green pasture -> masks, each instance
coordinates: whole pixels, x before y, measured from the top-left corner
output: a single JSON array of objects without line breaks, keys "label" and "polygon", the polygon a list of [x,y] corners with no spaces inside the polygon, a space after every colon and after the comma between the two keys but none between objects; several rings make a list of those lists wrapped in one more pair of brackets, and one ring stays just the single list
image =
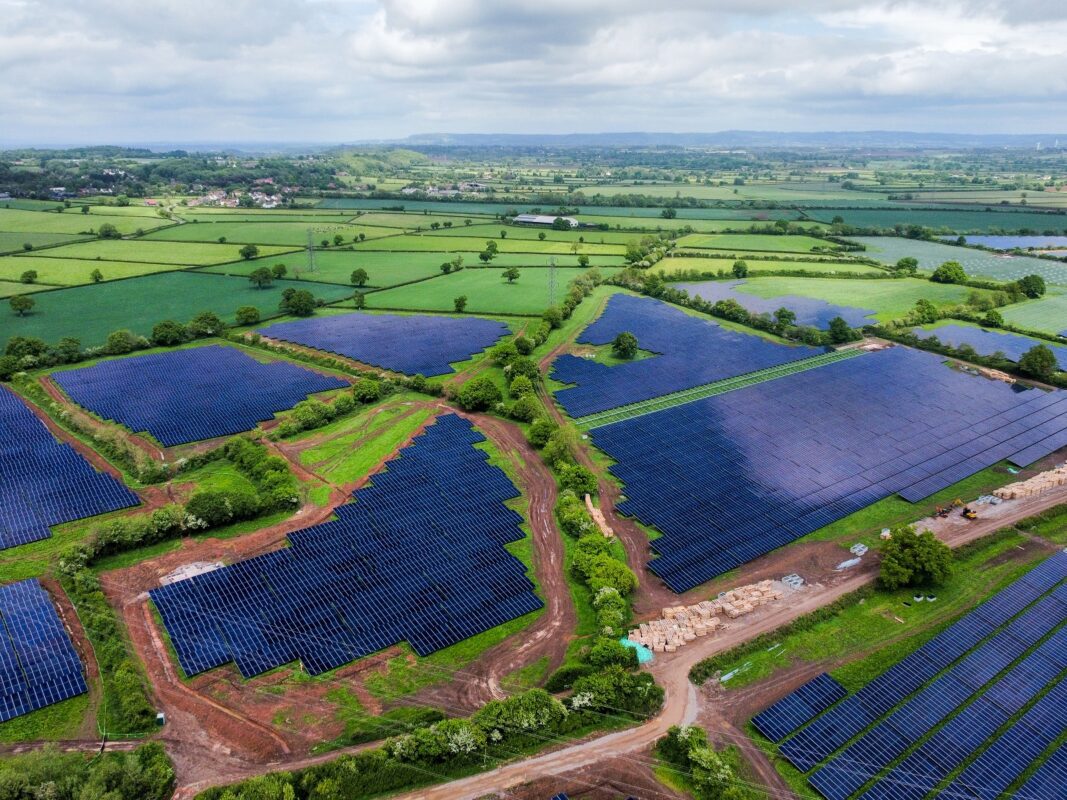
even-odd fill
[{"label": "green pasture", "polygon": [[38,282],[43,284],[66,285],[76,285],[92,283],[91,275],[94,270],[98,270],[104,275],[104,281],[131,277],[176,269],[176,265],[84,259],[74,259],[54,258],[31,255],[0,256],[0,280],[9,281],[18,280],[24,271],[33,270],[38,271]]},{"label": "green pasture", "polygon": [[461,230],[469,227],[465,222],[470,219],[472,226],[494,221],[490,218],[482,215],[434,214],[377,211],[362,212],[348,211],[350,216],[354,213],[360,214],[350,220],[355,224],[414,230],[420,226],[424,231],[429,230],[431,224],[436,223],[443,225],[447,222],[452,222],[450,230]]},{"label": "green pasture", "polygon": [[103,223],[111,223],[124,235],[134,233],[137,229],[149,230],[170,222],[159,217],[143,218],[116,215],[108,216],[97,214],[83,214],[75,207],[60,213],[49,211],[34,211],[0,208],[0,230],[14,232],[92,235]]},{"label": "green pasture", "polygon": [[1067,336],[1067,290],[1054,289],[1038,300],[1007,306],[999,309],[1005,320],[1010,323],[1026,329]]},{"label": "green pasture", "polygon": [[832,249],[836,246],[831,242],[803,235],[745,234],[692,234],[678,239],[677,245],[679,249],[700,248],[720,250],[744,250],[756,252],[784,252],[809,253],[818,248]]},{"label": "green pasture", "polygon": [[[191,266],[205,266],[240,260],[241,245],[152,241],[139,239],[135,240],[97,240],[69,245],[61,248],[52,248],[42,253],[42,256],[58,258],[124,261]],[[260,255],[275,255],[293,249],[284,247],[260,246]]]},{"label": "green pasture", "polygon": [[[772,224],[778,218],[747,219],[743,218],[731,219],[693,219],[677,217],[673,219],[653,218],[641,216],[583,216],[578,219],[584,222],[609,225],[611,229],[638,229],[642,232],[656,233],[674,231],[681,231],[684,227],[698,233],[717,233],[729,230],[733,231],[764,227]],[[795,216],[785,217],[806,230],[825,229],[829,227],[825,223],[803,220],[795,220]]]},{"label": "green pasture", "polygon": [[0,253],[17,253],[26,252],[24,244],[30,244],[32,248],[40,248],[80,241],[91,237],[74,234],[16,232],[0,230]]},{"label": "green pasture", "polygon": [[488,228],[495,234],[478,237],[470,236],[418,235],[414,234],[388,237],[357,245],[356,250],[367,250],[452,253],[471,252],[477,253],[485,250],[487,241],[495,241],[500,253],[537,253],[555,255],[573,254],[572,247],[577,247],[577,252],[589,255],[624,255],[626,246],[619,244],[598,244],[547,240],[511,238],[500,239],[498,228]]},{"label": "green pasture", "polygon": [[902,318],[913,308],[918,299],[927,299],[939,306],[959,304],[965,301],[969,293],[980,290],[949,284],[937,284],[921,279],[855,280],[827,278],[768,277],[752,278],[736,287],[737,291],[765,298],[794,295],[821,299],[832,304],[873,309],[879,322]]},{"label": "green pasture", "polygon": [[972,191],[944,191],[932,190],[913,193],[923,201],[935,202],[945,204],[979,204],[993,206],[1006,202],[1017,209],[1026,200],[1026,205],[1054,208],[1067,208],[1067,192],[1061,190],[1039,192],[1015,189],[1011,190],[1005,189],[985,188]]},{"label": "green pasture", "polygon": [[351,288],[298,281],[277,282],[271,288],[255,289],[246,278],[177,271],[118,281],[39,292],[35,296],[36,304],[31,314],[21,318],[8,309],[0,309],[0,343],[16,335],[38,337],[51,344],[65,337],[78,338],[84,346],[101,345],[111,331],[126,329],[147,336],[155,324],[167,318],[186,322],[200,312],[210,310],[232,323],[236,309],[248,305],[258,308],[264,318],[279,315],[278,304],[283,288],[307,288],[317,297],[333,302],[351,295]]},{"label": "green pasture", "polygon": [[396,229],[347,225],[332,222],[324,223],[281,222],[272,220],[260,222],[213,222],[191,223],[170,227],[146,236],[145,240],[161,240],[187,242],[216,242],[221,238],[230,243],[269,245],[306,246],[308,230],[312,228],[312,241],[317,247],[324,238],[332,245],[335,235],[342,235],[346,244],[358,239],[360,233],[368,239],[397,234]]},{"label": "green pasture", "polygon": [[[372,309],[404,309],[424,311],[453,311],[453,299],[464,294],[469,299],[465,311],[473,313],[500,313],[526,315],[538,315],[552,303],[548,294],[549,271],[542,269],[520,269],[520,277],[513,283],[509,284],[497,266],[489,268],[465,269],[460,272],[367,295],[367,306]],[[567,290],[567,283],[583,271],[572,269],[558,269],[556,279],[556,302],[563,298]],[[609,268],[603,271],[609,275],[617,270]]]},{"label": "green pasture", "polygon": [[863,228],[892,228],[898,225],[915,225],[962,234],[977,233],[1013,232],[1026,229],[1044,233],[1048,231],[1059,233],[1067,232],[1067,215],[1052,213],[985,210],[966,210],[909,208],[887,209],[813,209],[808,212],[809,217],[828,223],[836,216],[841,216],[848,225]]},{"label": "green pasture", "polygon": [[[819,182],[809,179],[801,181],[777,181],[749,182],[735,186],[730,180],[723,186],[688,183],[649,183],[637,182],[622,184],[596,185],[584,185],[577,190],[591,198],[598,194],[607,197],[629,194],[637,194],[668,199],[682,197],[709,200],[735,201],[740,200],[771,200],[788,203],[800,199],[825,201],[834,200],[845,200],[855,197],[873,197],[869,192],[861,193],[842,188],[841,183]],[[885,200],[886,195],[882,194],[880,199]]]},{"label": "green pasture", "polygon": [[921,269],[931,271],[944,262],[952,260],[959,262],[970,276],[1005,281],[1011,281],[1030,274],[1039,274],[1049,283],[1067,285],[1067,264],[1057,261],[992,252],[931,241],[918,240],[900,237],[853,237],[853,240],[866,246],[865,255],[888,264],[894,264],[903,257],[912,257],[918,260]]},{"label": "green pasture", "polygon": [[305,227],[334,224],[339,225],[347,224],[353,217],[353,212],[319,211],[312,209],[297,211],[240,209],[186,209],[178,207],[175,211],[176,215],[190,224],[257,223],[305,223]]},{"label": "green pasture", "polygon": [[[25,294],[40,291],[43,287],[37,284],[26,284],[19,281],[0,280],[0,297],[7,298],[17,294]],[[1,262],[6,259],[0,259]]]},{"label": "green pasture", "polygon": [[[436,237],[471,237],[480,236],[497,241],[498,246],[504,241],[516,239],[541,241],[543,236],[545,242],[558,242],[596,244],[614,244],[625,245],[631,242],[639,242],[645,232],[632,232],[589,230],[573,230],[563,231],[540,227],[494,224],[490,223],[460,228],[440,229],[427,234]],[[507,237],[501,237],[502,231]]]},{"label": "green pasture", "polygon": [[[750,273],[788,270],[816,274],[851,273],[887,274],[882,268],[860,263],[840,263],[829,261],[753,260],[745,260]],[[697,269],[702,272],[717,272],[722,269],[729,273],[736,259],[732,258],[707,258],[682,256],[662,259],[651,270],[666,275]]]}]

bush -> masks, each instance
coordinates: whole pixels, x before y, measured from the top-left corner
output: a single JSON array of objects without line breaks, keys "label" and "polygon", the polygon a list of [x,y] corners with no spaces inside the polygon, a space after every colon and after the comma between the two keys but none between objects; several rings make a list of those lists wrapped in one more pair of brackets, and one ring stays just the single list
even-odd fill
[{"label": "bush", "polygon": [[173,320],[166,320],[159,323],[152,328],[151,339],[152,344],[159,346],[174,346],[182,343],[186,341],[187,333],[185,326],[178,322]]},{"label": "bush", "polygon": [[962,265],[956,261],[949,261],[944,263],[935,269],[930,278],[931,282],[961,284],[967,282],[968,278]]},{"label": "bush", "polygon": [[530,378],[525,375],[518,375],[513,379],[509,385],[509,393],[512,398],[519,398],[525,395],[534,393],[534,387]]},{"label": "bush", "polygon": [[382,392],[380,384],[376,381],[366,377],[359,380],[353,387],[353,397],[357,401],[364,404],[370,404],[378,401],[381,397]]},{"label": "bush", "polygon": [[1021,371],[1039,380],[1046,381],[1050,380],[1059,368],[1056,356],[1048,346],[1041,344],[1032,347],[1020,358],[1018,364]]},{"label": "bush", "polygon": [[552,436],[559,427],[556,423],[546,416],[542,416],[533,420],[528,435],[529,441],[535,448],[539,449],[544,448]]},{"label": "bush", "polygon": [[484,411],[494,407],[503,400],[502,393],[495,383],[487,376],[482,376],[470,380],[461,387],[456,399],[460,406],[466,411]]},{"label": "bush", "polygon": [[597,480],[595,475],[588,469],[579,464],[566,465],[560,469],[560,484],[566,490],[573,491],[576,495],[597,494]]},{"label": "bush", "polygon": [[236,321],[238,325],[245,326],[253,325],[257,324],[261,321],[261,317],[259,309],[253,306],[242,306],[236,310]]},{"label": "bush", "polygon": [[509,415],[515,419],[524,422],[532,422],[543,410],[541,405],[534,394],[530,393],[525,393],[516,400],[511,406],[509,410]]},{"label": "bush", "polygon": [[635,649],[626,646],[614,639],[602,637],[598,639],[587,655],[588,662],[594,667],[600,668],[612,666],[618,666],[628,669],[638,669],[637,653]]},{"label": "bush", "polygon": [[544,321],[547,322],[552,329],[559,329],[562,325],[563,319],[563,315],[561,311],[558,307],[553,306],[546,309],[542,315]]}]

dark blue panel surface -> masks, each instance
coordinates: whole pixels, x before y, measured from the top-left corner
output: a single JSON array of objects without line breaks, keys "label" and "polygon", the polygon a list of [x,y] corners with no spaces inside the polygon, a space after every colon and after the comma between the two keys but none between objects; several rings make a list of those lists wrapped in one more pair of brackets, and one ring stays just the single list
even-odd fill
[{"label": "dark blue panel surface", "polygon": [[827,674],[823,673],[753,717],[752,722],[759,731],[773,741],[779,741],[842,698],[846,695],[845,689]]}]

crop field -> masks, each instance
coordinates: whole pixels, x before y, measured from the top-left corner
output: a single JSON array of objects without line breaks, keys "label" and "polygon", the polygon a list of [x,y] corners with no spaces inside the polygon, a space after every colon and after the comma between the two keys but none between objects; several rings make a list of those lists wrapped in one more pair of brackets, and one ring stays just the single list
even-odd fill
[{"label": "crop field", "polygon": [[451,229],[457,230],[469,227],[468,220],[472,226],[495,222],[492,218],[478,215],[432,214],[379,211],[360,212],[348,211],[349,221],[354,224],[391,228],[399,228],[409,230],[420,228],[424,231],[428,230],[432,224],[437,223],[443,226],[446,223],[451,223]]},{"label": "crop field", "polygon": [[[62,248],[52,248],[38,255],[57,258],[76,259],[91,259],[191,266],[205,266],[240,260],[240,244],[179,243],[139,240],[97,240],[69,245]],[[259,255],[272,255],[291,251],[292,248],[262,246]]]},{"label": "crop field", "polygon": [[75,209],[69,209],[62,213],[42,211],[38,212],[13,209],[0,209],[0,230],[14,232],[81,234],[91,235],[102,224],[109,223],[115,226],[122,235],[131,234],[139,229],[148,230],[171,223],[157,216],[146,218],[138,218],[127,215],[106,216],[97,214],[83,214]]},{"label": "crop field", "polygon": [[137,334],[148,335],[156,323],[168,319],[186,322],[201,311],[211,310],[230,323],[237,308],[248,305],[258,308],[264,318],[279,315],[277,308],[283,287],[307,288],[316,296],[333,302],[351,296],[351,290],[343,287],[294,281],[279,282],[270,288],[256,289],[244,278],[183,272],[170,272],[106,283],[40,292],[35,295],[36,304],[31,314],[21,318],[12,313],[0,314],[0,341],[6,342],[12,335],[34,336],[52,344],[65,337],[75,337],[85,346],[102,345],[108,334],[118,329],[128,329]]},{"label": "crop field", "polygon": [[219,222],[191,223],[167,228],[148,235],[143,240],[161,240],[187,242],[216,242],[221,238],[228,242],[264,245],[306,246],[308,229],[313,228],[313,241],[317,247],[322,239],[327,239],[332,245],[335,234],[343,236],[345,243],[350,243],[362,234],[368,239],[397,234],[396,229],[361,226],[323,222],[314,223],[266,221],[260,222]]},{"label": "crop field", "polygon": [[[860,263],[841,263],[833,261],[807,261],[750,259],[745,261],[750,273],[756,273],[770,271],[801,271],[814,274],[846,273],[885,274],[884,270],[878,267]],[[735,258],[707,258],[682,256],[662,259],[652,267],[652,271],[667,275],[685,271],[696,270],[703,272],[731,271]]]},{"label": "crop field", "polygon": [[828,223],[836,216],[841,216],[848,225],[863,228],[892,228],[897,225],[916,225],[936,229],[948,229],[956,233],[993,233],[999,231],[1011,232],[1021,230],[1067,232],[1067,214],[1011,211],[912,209],[818,209],[807,212],[810,217]]},{"label": "crop field", "polygon": [[[442,229],[426,234],[435,237],[446,237],[461,236],[468,237],[483,236],[498,242],[516,240],[541,240],[542,236],[546,242],[557,242],[599,244],[617,244],[624,245],[631,242],[638,242],[644,234],[640,232],[585,230],[560,231],[541,227],[484,224],[470,227]],[[507,237],[501,237],[500,233],[505,233]]]},{"label": "crop field", "polygon": [[74,234],[14,232],[0,230],[0,254],[24,252],[26,244],[32,245],[30,249],[48,247],[83,240],[91,237]]},{"label": "crop field", "polygon": [[678,239],[677,247],[683,250],[687,248],[726,250],[732,251],[739,250],[751,251],[808,253],[818,248],[831,249],[837,247],[831,242],[800,235],[744,234],[712,234],[706,235],[694,234]]},{"label": "crop field", "polygon": [[624,255],[626,246],[619,244],[600,244],[530,239],[502,239],[497,235],[481,237],[468,236],[402,235],[365,242],[355,249],[360,250],[453,253],[471,252],[476,253],[483,251],[488,241],[495,241],[500,253],[535,253],[553,255],[574,254],[573,247],[580,253],[591,255]]},{"label": "crop field", "polygon": [[1010,323],[1026,329],[1055,334],[1067,337],[1067,291],[1059,290],[1050,290],[1042,299],[1005,307],[1000,310],[1005,320]]},{"label": "crop field", "polygon": [[[549,270],[536,268],[520,269],[520,277],[510,285],[501,274],[502,270],[495,266],[487,268],[474,268],[367,295],[367,308],[452,312],[454,298],[464,295],[468,298],[466,312],[496,314],[538,315],[551,303],[548,292]],[[558,269],[556,279],[557,303],[566,291],[567,283],[583,271],[573,269]],[[605,268],[602,272],[607,275],[615,272],[615,268]]]},{"label": "crop field", "polygon": [[1027,193],[1026,197],[1018,190],[983,189],[974,191],[925,191],[916,195],[924,201],[936,202],[944,204],[971,204],[996,205],[1006,201],[1017,209],[1025,198],[1027,205],[1057,209],[1067,207],[1067,192],[1060,190]]},{"label": "crop field", "polygon": [[65,285],[77,285],[92,283],[91,275],[95,269],[100,271],[106,281],[178,269],[181,265],[87,259],[71,259],[25,255],[0,257],[0,280],[10,281],[17,280],[27,269],[38,272],[38,282],[42,284]]},{"label": "crop field", "polygon": [[1014,280],[1029,274],[1040,274],[1047,282],[1067,285],[1067,264],[1025,256],[991,253],[986,251],[934,242],[895,237],[854,237],[854,240],[866,246],[866,255],[888,264],[895,264],[900,258],[911,257],[918,259],[921,269],[931,271],[944,262],[951,260],[958,261],[969,275],[1003,281]]}]

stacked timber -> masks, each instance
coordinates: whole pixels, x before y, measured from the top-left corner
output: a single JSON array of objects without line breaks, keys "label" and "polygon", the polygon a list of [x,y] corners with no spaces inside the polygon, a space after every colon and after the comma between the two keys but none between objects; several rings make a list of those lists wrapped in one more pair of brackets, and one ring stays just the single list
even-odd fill
[{"label": "stacked timber", "polygon": [[722,594],[714,600],[706,600],[691,606],[673,606],[663,609],[661,618],[640,625],[628,633],[629,639],[656,652],[672,652],[699,637],[703,637],[715,631],[726,624],[724,619],[737,619],[768,603],[781,599],[784,592],[771,581],[766,580],[756,584],[745,585]]},{"label": "stacked timber", "polygon": [[1003,499],[1018,499],[1031,497],[1060,486],[1067,484],[1067,463],[1054,469],[1039,474],[1027,480],[1010,484],[995,490],[992,494]]}]

